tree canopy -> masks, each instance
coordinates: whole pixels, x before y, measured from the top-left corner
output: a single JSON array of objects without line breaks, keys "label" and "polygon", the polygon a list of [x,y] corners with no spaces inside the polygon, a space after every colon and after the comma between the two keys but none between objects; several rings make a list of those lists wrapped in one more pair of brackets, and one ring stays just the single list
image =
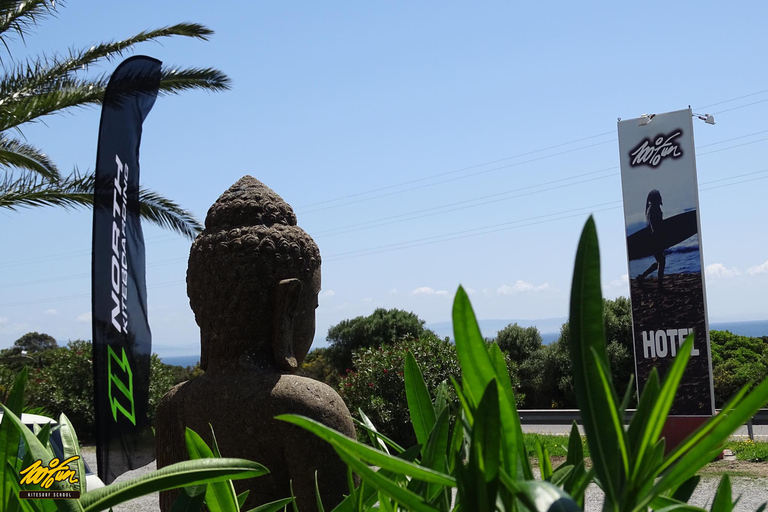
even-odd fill
[{"label": "tree canopy", "polygon": [[345,320],[329,328],[326,340],[331,344],[329,356],[336,368],[341,372],[352,365],[352,352],[357,349],[368,347],[377,347],[409,336],[417,338],[427,331],[424,327],[425,322],[412,312],[407,312],[403,310],[378,308],[371,315]]},{"label": "tree canopy", "polygon": [[56,348],[58,347],[56,340],[48,334],[35,332],[28,332],[14,342],[14,348],[27,351],[27,353],[32,354]]}]

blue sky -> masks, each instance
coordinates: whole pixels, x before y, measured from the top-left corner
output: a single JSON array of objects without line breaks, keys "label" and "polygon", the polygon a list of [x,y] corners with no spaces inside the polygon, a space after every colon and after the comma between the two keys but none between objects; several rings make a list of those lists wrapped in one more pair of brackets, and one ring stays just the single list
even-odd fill
[{"label": "blue sky", "polygon": [[[768,143],[768,78],[758,59],[768,51],[764,27],[768,5],[752,1],[739,8],[717,2],[680,3],[540,2],[522,6],[507,2],[253,2],[216,8],[208,4],[178,1],[117,3],[92,1],[70,2],[26,39],[11,46],[14,57],[94,44],[181,21],[197,21],[217,31],[210,43],[176,38],[138,47],[137,53],[154,56],[169,66],[213,66],[225,71],[233,80],[233,90],[221,94],[191,93],[159,99],[144,125],[141,159],[142,184],[174,199],[203,219],[210,204],[243,174],[251,174],[270,186],[296,209],[299,223],[318,243],[324,260],[316,345],[321,345],[329,326],[380,307],[410,309],[428,322],[449,320],[452,298],[459,283],[468,289],[479,319],[566,317],[574,253],[580,231],[589,213],[595,213],[601,247],[603,288],[607,298],[629,294],[616,134],[616,119],[687,108],[715,114],[717,125],[694,123],[710,321],[765,319],[768,300],[767,163],[763,157]],[[91,213],[43,209],[0,212],[0,347],[8,346],[26,331],[45,331],[61,341],[92,337],[89,318]],[[199,333],[188,305],[184,283],[190,241],[153,227],[145,227],[149,312],[155,351],[166,356],[198,353]],[[49,118],[24,130],[28,141],[44,149],[64,171],[94,167],[99,111],[91,108]],[[110,72],[118,63],[112,61],[90,72]]]}]

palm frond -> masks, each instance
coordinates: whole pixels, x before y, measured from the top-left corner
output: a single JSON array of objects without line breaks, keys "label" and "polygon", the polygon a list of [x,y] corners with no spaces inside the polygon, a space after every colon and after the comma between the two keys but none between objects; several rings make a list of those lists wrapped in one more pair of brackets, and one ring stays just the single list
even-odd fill
[{"label": "palm frond", "polygon": [[188,212],[180,207],[177,203],[164,197],[157,193],[141,187],[139,192],[140,214],[142,218],[152,222],[161,227],[172,230],[183,235],[192,240],[203,230],[203,226],[199,222],[192,213]]},{"label": "palm frond", "polygon": [[[5,97],[0,100],[0,131],[4,131],[55,113],[63,113],[72,108],[92,106],[101,104],[109,78],[107,74],[89,79],[63,78],[56,82],[57,88],[28,95],[17,95],[11,98]],[[230,89],[230,79],[221,71],[210,68],[165,69],[161,70],[160,94],[177,94],[187,90],[198,89],[216,92]]]},{"label": "palm frond", "polygon": [[[0,183],[0,208],[15,210],[25,207],[56,206],[68,209],[89,208],[93,205],[95,182],[94,173],[81,173],[77,170],[57,183],[28,174],[15,179],[8,172]],[[139,191],[140,214],[142,218],[164,228],[172,230],[192,239],[202,230],[202,226],[191,213],[183,209],[176,203],[155,192],[142,187]]]},{"label": "palm frond", "polygon": [[35,26],[41,20],[55,13],[55,2],[52,0],[0,0],[0,40],[8,50],[7,44],[9,37],[6,33],[7,31],[15,32],[22,40],[31,27]]},{"label": "palm frond", "polygon": [[182,23],[150,31],[143,31],[124,40],[98,44],[86,49],[69,49],[66,56],[54,55],[48,58],[44,55],[17,65],[15,69],[7,73],[0,85],[0,96],[5,97],[16,94],[23,95],[49,90],[59,80],[70,78],[75,73],[85,70],[91,65],[102,59],[109,61],[121,57],[135,45],[147,41],[154,41],[161,38],[176,36],[191,37],[207,41],[214,32],[203,25],[192,23]]},{"label": "palm frond", "polygon": [[57,181],[59,178],[59,173],[55,164],[50,158],[35,147],[17,140],[0,135],[0,167],[13,167],[33,172],[46,179],[52,181]]},{"label": "palm frond", "polygon": [[231,81],[227,75],[218,70],[210,68],[199,68],[173,69],[163,68],[161,72],[160,93],[175,94],[188,90],[195,89],[201,89],[215,92],[227,90],[231,89]]}]

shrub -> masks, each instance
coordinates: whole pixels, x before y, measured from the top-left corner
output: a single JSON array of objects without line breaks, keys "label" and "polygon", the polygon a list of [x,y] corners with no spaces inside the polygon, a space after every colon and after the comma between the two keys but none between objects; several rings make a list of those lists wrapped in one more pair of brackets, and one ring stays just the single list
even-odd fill
[{"label": "shrub", "polygon": [[[376,348],[366,348],[355,352],[353,357],[354,369],[348,369],[339,386],[339,392],[352,413],[359,419],[358,409],[362,409],[365,413],[382,433],[404,446],[410,446],[417,443],[408,409],[404,377],[404,366],[407,354],[411,354],[419,364],[427,385],[431,389],[435,389],[443,382],[447,382],[448,400],[453,410],[458,410],[458,399],[450,382],[451,376],[460,382],[460,367],[455,345],[446,339],[442,340],[433,335],[429,334],[420,338],[410,338]],[[514,365],[506,358],[508,371],[514,374]]]},{"label": "shrub", "polygon": [[761,338],[735,335],[728,331],[711,330],[710,335],[716,405],[719,407],[743,386],[752,386],[768,376],[768,344]]},{"label": "shrub", "polygon": [[330,360],[339,373],[343,373],[345,369],[353,366],[352,356],[353,351],[368,347],[379,347],[407,337],[419,338],[427,331],[424,327],[424,321],[418,318],[414,313],[396,309],[387,310],[379,307],[369,316],[360,316],[353,319],[345,320],[329,328],[327,339],[331,346],[327,354]]},{"label": "shrub", "polygon": [[[462,420],[449,427],[445,395],[438,390],[434,402],[413,354],[406,353],[405,378],[409,411],[418,445],[405,449],[383,439],[369,428],[375,449],[356,442],[315,421],[294,414],[277,417],[314,433],[330,443],[349,466],[363,481],[336,510],[373,510],[377,502],[379,510],[410,510],[427,512],[516,510],[541,512],[582,510],[586,488],[594,480],[604,492],[603,511],[704,510],[686,505],[701,479],[695,474],[719,452],[726,438],[768,401],[768,379],[764,380],[749,393],[744,388],[730,400],[723,412],[710,418],[679,445],[665,452],[665,440],[660,437],[693,347],[692,338],[684,343],[661,382],[655,369],[651,373],[628,429],[620,419],[626,413],[614,386],[608,357],[601,294],[598,243],[594,223],[591,217],[583,231],[577,254],[572,288],[568,344],[574,385],[593,466],[586,469],[582,441],[574,423],[565,462],[554,468],[545,444],[535,443],[542,480],[534,478],[515,404],[513,390],[501,351],[496,344],[485,344],[467,295],[460,287],[454,302],[453,318],[457,352],[462,374],[460,391]],[[725,475],[712,502],[712,511],[732,511],[734,506],[729,477]],[[452,489],[457,489],[455,506],[452,502]]]}]

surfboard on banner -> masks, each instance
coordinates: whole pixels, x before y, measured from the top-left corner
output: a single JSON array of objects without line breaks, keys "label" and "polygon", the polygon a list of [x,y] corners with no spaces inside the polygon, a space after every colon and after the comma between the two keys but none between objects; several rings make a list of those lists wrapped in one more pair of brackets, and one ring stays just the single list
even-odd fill
[{"label": "surfboard on banner", "polygon": [[[660,246],[665,250],[683,242],[697,234],[698,230],[697,211],[688,211],[662,220],[662,225],[660,231],[662,233]],[[627,237],[627,246],[628,256],[630,260],[634,260],[643,258],[654,255],[654,244],[653,238],[658,235],[648,226],[632,234]]]},{"label": "surfboard on banner", "polygon": [[701,232],[693,134],[692,110],[686,109],[652,116],[618,121],[618,130],[632,314],[636,377],[638,392],[642,391],[653,367],[663,377],[689,333],[694,333],[694,347],[671,412],[675,416],[711,416],[714,412],[714,399],[701,238]]}]

